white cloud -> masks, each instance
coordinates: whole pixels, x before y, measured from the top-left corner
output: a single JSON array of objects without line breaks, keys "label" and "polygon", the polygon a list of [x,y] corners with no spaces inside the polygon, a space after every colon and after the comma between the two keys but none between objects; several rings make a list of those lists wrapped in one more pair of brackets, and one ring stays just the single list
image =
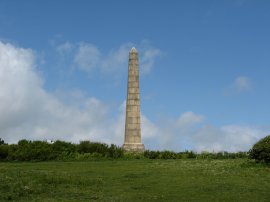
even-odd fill
[{"label": "white cloud", "polygon": [[176,123],[179,128],[185,128],[189,127],[188,128],[193,126],[203,121],[204,117],[202,115],[198,115],[190,111],[184,113],[178,118]]},{"label": "white cloud", "polygon": [[241,92],[243,91],[247,91],[251,89],[251,82],[249,78],[244,76],[240,76],[236,78],[233,85],[234,85],[234,86],[237,90]]},{"label": "white cloud", "polygon": [[85,71],[90,72],[95,68],[96,68],[100,61],[100,53],[98,49],[98,48],[91,44],[87,43],[80,43],[78,50],[75,54],[74,59],[74,64],[80,69]]},{"label": "white cloud", "polygon": [[[0,86],[0,110],[1,114],[0,121],[0,137],[9,142],[15,142],[23,138],[30,139],[60,139],[77,142],[80,140],[87,139],[121,145],[123,142],[125,110],[125,104],[122,104],[116,117],[109,118],[109,110],[107,106],[95,98],[88,98],[80,91],[72,91],[67,94],[69,102],[64,102],[66,96],[58,92],[57,95],[46,92],[43,87],[43,82],[41,78],[37,73],[35,65],[35,55],[33,51],[29,49],[24,49],[0,42],[0,78],[3,83]],[[142,115],[142,129],[145,134],[145,138],[153,138],[157,130],[155,125]],[[78,54],[84,57],[89,50],[92,50],[92,46],[81,43]],[[69,51],[72,46],[67,43],[57,49],[62,53]],[[81,59],[78,55],[77,59],[80,64],[85,64],[88,62]],[[96,53],[95,48],[93,48],[94,55]],[[63,99],[59,99],[59,95],[63,97]]]},{"label": "white cloud", "polygon": [[[44,140],[47,139],[59,139],[76,142],[87,139],[109,143],[122,144],[124,135],[125,103],[121,105],[116,115],[111,116],[109,107],[101,101],[93,97],[87,97],[82,91],[72,91],[68,93],[69,102],[64,101],[57,96],[46,91],[43,87],[43,80],[37,72],[35,62],[36,58],[35,54],[32,50],[20,48],[10,44],[0,42],[0,78],[1,82],[0,89],[0,137],[9,143],[18,141],[23,138]],[[169,149],[178,151],[186,149],[193,149],[197,151],[217,151],[222,150],[231,151],[248,150],[256,141],[269,133],[270,129],[261,129],[258,127],[252,127],[237,125],[230,125],[217,127],[204,123],[204,116],[189,111],[182,114],[177,118],[168,121],[152,122],[142,112],[142,139],[148,149]]]},{"label": "white cloud", "polygon": [[239,151],[247,151],[251,148],[254,143],[267,134],[267,131],[262,130],[258,128],[254,128],[246,126],[232,125],[223,126],[219,128],[214,127],[210,125],[205,125],[192,136],[192,140],[194,144],[194,148],[195,148],[199,151],[234,151],[232,152]]},{"label": "white cloud", "polygon": [[73,50],[74,46],[73,44],[69,42],[64,42],[66,43],[61,44],[56,47],[57,52],[62,55],[68,54]]},{"label": "white cloud", "polygon": [[[122,45],[117,49],[115,50],[111,50],[107,56],[105,56],[102,62],[102,70],[107,73],[117,73],[117,74],[125,72],[124,70],[126,70],[128,65],[128,54],[131,48],[136,45],[132,43],[127,43]],[[137,45],[137,47],[139,54],[139,67],[141,71],[141,74],[147,74],[151,72],[151,71],[154,67],[155,62],[158,57],[162,56],[162,51],[149,45],[149,43],[142,42],[141,44]]]},{"label": "white cloud", "polygon": [[12,45],[0,42],[0,79],[2,83],[0,86],[0,136],[5,140],[9,142],[15,142],[22,138],[33,139],[63,139],[67,141],[73,141],[77,142],[83,139],[87,139],[99,141],[113,142],[113,134],[108,134],[104,126],[110,122],[108,118],[108,108],[100,101],[94,98],[80,98],[78,105],[66,104],[53,95],[44,90],[42,84],[42,80],[37,73],[35,66],[35,56],[32,50],[19,48]]},{"label": "white cloud", "polygon": [[132,46],[132,43],[127,43],[122,45],[116,50],[111,50],[108,55],[104,57],[101,63],[101,67],[103,72],[106,73],[123,73],[125,68],[127,69],[128,59],[128,55],[130,50]]},{"label": "white cloud", "polygon": [[[222,151],[228,151],[232,152],[243,151],[248,151],[254,143],[265,136],[270,133],[270,127],[267,129],[262,129],[258,127],[254,127],[239,125],[226,125],[218,127],[204,123],[204,117],[189,111],[182,114],[176,119],[169,121],[162,121],[158,124],[150,122],[151,123],[145,126],[142,120],[142,128],[146,126],[146,130],[142,130],[143,138],[149,149],[168,149],[178,151],[189,150],[191,149],[198,152],[205,151],[215,152]],[[149,131],[151,131],[148,138],[143,136],[148,136]]]},{"label": "white cloud", "polygon": [[250,91],[252,88],[252,84],[250,78],[249,78],[245,76],[238,76],[229,87],[225,89],[225,95],[235,95],[246,92]]},{"label": "white cloud", "polygon": [[[62,56],[68,55],[73,58],[73,62],[78,69],[88,72],[92,72],[94,68],[95,69],[99,69],[103,74],[110,75],[114,75],[115,78],[119,78],[119,76],[123,76],[123,73],[126,73],[128,66],[128,56],[130,49],[135,45],[139,51],[139,56],[141,73],[146,74],[150,73],[154,66],[156,59],[162,55],[161,50],[153,47],[148,43],[143,42],[136,46],[136,45],[132,43],[127,43],[123,44],[118,48],[110,50],[108,54],[100,52],[98,48],[92,44],[82,42],[78,44],[73,44],[69,42],[66,42],[57,46],[56,47],[56,51]],[[75,55],[69,54],[73,51]]]},{"label": "white cloud", "polygon": [[150,73],[155,64],[155,60],[162,55],[162,53],[159,49],[151,47],[143,52],[142,51],[141,62],[141,70],[142,74],[146,74]]}]

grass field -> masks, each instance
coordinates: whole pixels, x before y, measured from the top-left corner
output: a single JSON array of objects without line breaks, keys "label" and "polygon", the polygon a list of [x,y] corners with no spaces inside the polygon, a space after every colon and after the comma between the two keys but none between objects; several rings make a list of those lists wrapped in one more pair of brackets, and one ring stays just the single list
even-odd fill
[{"label": "grass field", "polygon": [[0,163],[0,200],[4,201],[8,200],[15,201],[124,201],[230,201],[270,201],[270,167],[258,164],[251,163],[244,159],[228,160],[198,160],[194,159],[180,160],[157,160],[136,159],[132,160],[105,160],[81,162],[50,162],[28,163]]}]

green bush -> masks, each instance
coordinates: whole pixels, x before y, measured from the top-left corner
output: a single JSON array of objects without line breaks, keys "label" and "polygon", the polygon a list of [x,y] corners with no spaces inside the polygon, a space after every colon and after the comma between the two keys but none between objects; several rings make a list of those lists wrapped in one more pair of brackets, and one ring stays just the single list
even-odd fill
[{"label": "green bush", "polygon": [[107,155],[107,154],[109,151],[109,146],[107,144],[95,142],[85,141],[81,141],[79,145],[78,146],[78,152],[81,153],[94,153],[94,152],[102,154],[103,156]]},{"label": "green bush", "polygon": [[20,140],[17,145],[10,145],[9,148],[9,154],[8,158],[12,160],[27,161],[37,160],[40,161],[51,160],[56,158],[53,153],[53,151],[51,145],[44,141],[36,141]]},{"label": "green bush", "polygon": [[7,159],[8,155],[9,146],[4,144],[0,145],[0,160],[4,160]]},{"label": "green bush", "polygon": [[140,153],[134,152],[124,152],[123,157],[125,159],[141,159],[145,158],[144,155],[144,153],[138,152]]},{"label": "green bush", "polygon": [[102,154],[94,152],[95,153],[75,153],[75,155],[74,159],[76,160],[83,161],[87,160],[100,159],[104,158]]},{"label": "green bush", "polygon": [[270,164],[270,135],[262,139],[257,142],[252,148],[249,153],[249,157],[252,159],[254,159],[259,162],[264,162]]},{"label": "green bush", "polygon": [[30,148],[31,141],[26,140],[24,139],[25,140],[20,140],[17,145],[10,145],[12,146],[11,149],[11,153],[10,151],[13,160],[26,161],[27,161],[31,160],[31,156],[29,155],[31,155]]},{"label": "green bush", "polygon": [[68,156],[72,153],[74,153],[78,150],[77,149],[76,145],[69,142],[66,142],[58,140],[56,141],[51,145],[53,153],[52,156],[53,159],[63,159],[64,154],[65,155]]},{"label": "green bush", "polygon": [[144,153],[144,157],[151,159],[158,159],[160,154],[160,152],[158,151],[145,150]]},{"label": "green bush", "polygon": [[124,152],[122,148],[115,146],[117,145],[112,144],[111,145],[108,151],[108,157],[113,158],[120,158],[124,156]]},{"label": "green bush", "polygon": [[[30,161],[66,160],[84,160],[108,158],[140,159],[142,158],[155,159],[188,159],[192,158],[207,159],[222,159],[247,158],[247,152],[240,152],[234,153],[224,152],[212,153],[208,152],[196,153],[188,150],[181,152],[167,151],[169,150],[159,151],[147,150],[142,153],[130,152],[124,152],[122,148],[112,144],[110,146],[104,143],[93,142],[87,141],[82,141],[78,144],[62,141],[58,140],[51,144],[45,141],[38,141],[20,140],[17,144],[13,144],[9,145],[4,143],[0,137],[0,160]],[[251,152],[250,155],[257,156]],[[266,155],[263,150],[262,155]],[[263,160],[266,162],[268,160]]]},{"label": "green bush", "polygon": [[0,145],[4,145],[5,143],[3,139],[1,137],[0,139]]},{"label": "green bush", "polygon": [[175,152],[171,151],[168,151],[167,150],[160,152],[159,157],[159,158],[164,159],[176,159],[177,158],[177,154]]},{"label": "green bush", "polygon": [[195,153],[192,151],[191,151],[185,150],[187,151],[177,153],[177,158],[180,159],[184,159],[195,158],[200,154]]}]

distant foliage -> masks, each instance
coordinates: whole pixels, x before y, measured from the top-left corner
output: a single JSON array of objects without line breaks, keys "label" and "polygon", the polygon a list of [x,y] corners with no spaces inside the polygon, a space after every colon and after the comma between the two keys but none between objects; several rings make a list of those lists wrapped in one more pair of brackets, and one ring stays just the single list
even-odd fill
[{"label": "distant foliage", "polygon": [[21,140],[17,143],[19,144],[15,144],[9,145],[8,155],[8,159],[10,160],[27,161],[36,160],[40,161],[51,160],[53,159],[53,151],[51,147],[47,142],[41,141],[33,141],[25,140]]},{"label": "distant foliage", "polygon": [[197,154],[197,158],[204,159],[231,159],[244,158],[248,158],[248,152],[234,152],[236,153],[222,152],[213,153],[207,152],[203,152],[199,154]]},{"label": "distant foliage", "polygon": [[1,137],[0,139],[0,145],[6,144],[5,143],[4,141]]},{"label": "distant foliage", "polygon": [[7,145],[2,144],[1,146],[0,144],[0,160],[6,160],[8,156],[9,146]]},{"label": "distant foliage", "polygon": [[123,149],[116,146],[117,145],[111,144],[110,149],[109,147],[108,157],[113,158],[119,158],[123,157],[124,153]]},{"label": "distant foliage", "polygon": [[153,159],[158,159],[160,154],[160,152],[158,151],[154,151],[146,150],[145,152],[144,150],[144,155],[146,158]]},{"label": "distant foliage", "polygon": [[84,160],[96,158],[121,158],[124,154],[123,149],[114,145],[108,146],[107,144],[87,141],[83,141],[79,144],[75,144],[68,142],[58,140],[51,144],[45,141],[31,141],[23,139],[16,144],[6,145],[8,144],[0,144],[0,160],[11,161],[38,161],[61,160]]},{"label": "distant foliage", "polygon": [[108,153],[109,147],[107,144],[95,142],[85,141],[81,141],[79,145],[78,144],[78,149],[79,153],[94,153],[94,152],[102,154],[104,156]]},{"label": "distant foliage", "polygon": [[270,135],[269,135],[257,142],[252,148],[249,153],[249,157],[252,159],[254,159],[259,162],[264,162],[270,164]]},{"label": "distant foliage", "polygon": [[224,159],[247,158],[247,153],[245,152],[232,153],[226,152],[211,153],[207,152],[197,153],[190,151],[176,152],[167,150],[163,151],[155,151],[147,150],[142,153],[124,152],[122,148],[117,146],[113,144],[109,145],[103,143],[87,141],[82,141],[78,144],[62,141],[58,140],[52,143],[49,143],[45,141],[30,141],[25,139],[20,141],[16,144],[9,145],[4,143],[0,145],[0,161],[39,161],[62,160],[86,160],[107,158],[114,159],[118,158],[129,159],[140,159],[144,158],[149,159],[213,159]]},{"label": "distant foliage", "polygon": [[195,159],[193,158],[200,159],[230,159],[243,158],[247,158],[248,156],[247,152],[240,152],[234,153],[224,152],[212,153],[208,152],[196,153],[192,151],[176,152],[170,151],[164,150],[166,151],[154,151],[146,150],[144,153],[144,157],[151,159]]},{"label": "distant foliage", "polygon": [[4,140],[0,138],[0,160],[3,160],[7,158],[8,154],[8,146],[4,141]]}]

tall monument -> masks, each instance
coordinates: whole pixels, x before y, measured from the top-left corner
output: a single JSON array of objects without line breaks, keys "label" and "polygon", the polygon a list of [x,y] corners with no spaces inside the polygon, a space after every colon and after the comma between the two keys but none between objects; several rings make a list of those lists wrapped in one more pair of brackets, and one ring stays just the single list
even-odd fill
[{"label": "tall monument", "polygon": [[130,51],[129,54],[128,77],[127,99],[126,102],[126,110],[125,133],[125,138],[124,142],[123,149],[127,151],[135,151],[139,152],[144,151],[144,146],[141,141],[141,137],[140,114],[140,102],[139,79],[139,69],[138,54],[137,50],[133,47]]}]

